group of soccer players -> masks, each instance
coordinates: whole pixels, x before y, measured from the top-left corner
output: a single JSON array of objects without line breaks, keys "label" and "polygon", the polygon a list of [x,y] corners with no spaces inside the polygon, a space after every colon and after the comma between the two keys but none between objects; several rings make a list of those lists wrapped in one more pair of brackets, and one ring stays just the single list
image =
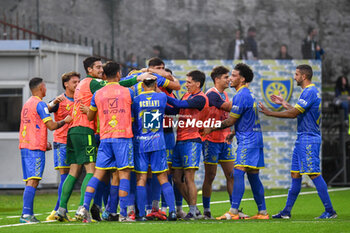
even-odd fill
[{"label": "group of soccer players", "polygon": [[[67,203],[84,166],[86,174],[81,187],[81,195],[79,207],[75,214],[75,218],[85,222],[98,221],[102,219],[110,221],[132,222],[136,220],[143,221],[155,219],[175,221],[180,218],[185,220],[206,219],[213,219],[210,209],[210,197],[218,163],[220,163],[226,177],[231,206],[230,211],[215,219],[270,219],[265,206],[264,188],[259,177],[259,169],[264,168],[263,138],[258,113],[259,111],[269,116],[289,118],[298,117],[298,136],[293,153],[291,174],[292,182],[285,208],[272,218],[290,218],[292,208],[301,188],[301,176],[305,174],[310,176],[325,207],[325,212],[318,218],[333,218],[337,216],[332,206],[328,193],[326,184],[320,174],[319,152],[321,141],[319,125],[320,121],[321,101],[318,91],[311,82],[312,70],[308,65],[297,66],[294,78],[303,91],[295,107],[288,104],[281,96],[273,95],[270,99],[288,109],[283,112],[271,112],[262,103],[258,104],[248,86],[253,79],[254,75],[250,67],[242,63],[237,64],[231,72],[223,66],[215,67],[210,74],[215,86],[203,94],[202,89],[206,78],[204,73],[198,70],[190,71],[186,76],[186,93],[179,101],[171,91],[180,89],[180,83],[164,65],[163,61],[158,58],[149,59],[148,68],[133,71],[126,77],[122,78],[120,65],[112,60],[102,65],[101,58],[89,57],[83,61],[87,77],[80,81],[80,74],[75,72],[66,73],[62,77],[62,82],[65,92],[47,104],[41,100],[46,94],[46,87],[42,78],[31,78],[29,85],[32,95],[22,108],[19,140],[22,159],[23,175],[26,185],[23,195],[23,209],[20,223],[38,222],[33,213],[33,204],[35,192],[43,173],[45,162],[45,151],[51,149],[51,144],[47,142],[47,129],[55,130],[53,143],[55,168],[59,170],[61,177],[56,205],[47,220],[73,221],[67,213]],[[246,173],[258,208],[257,215],[250,217],[238,210],[245,190],[244,174]],[[202,155],[205,166],[205,176],[203,184],[203,216],[197,207],[197,191],[195,183],[195,173],[199,167],[200,159]],[[225,91],[230,86],[236,89],[236,93],[231,102]],[[231,143],[235,134],[238,146],[234,155]],[[183,197],[189,205],[189,213],[185,213],[182,208]],[[54,112],[55,122],[50,116],[50,112]],[[106,210],[102,214],[102,201]],[[162,200],[162,208],[159,207],[160,196]],[[173,126],[177,126],[176,138]],[[117,212],[118,203],[120,210],[119,216]],[[169,207],[168,217],[165,213]],[[94,202],[90,209],[92,198]],[[234,125],[234,130],[229,129]],[[176,122],[173,116],[177,116]]]}]

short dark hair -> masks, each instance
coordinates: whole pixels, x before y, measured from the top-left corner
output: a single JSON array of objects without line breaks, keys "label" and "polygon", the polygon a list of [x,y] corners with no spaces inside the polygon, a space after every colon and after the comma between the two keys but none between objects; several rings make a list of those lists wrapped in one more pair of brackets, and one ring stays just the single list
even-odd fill
[{"label": "short dark hair", "polygon": [[64,84],[64,83],[69,82],[71,78],[75,76],[79,78],[80,80],[80,73],[73,71],[71,72],[64,73],[61,77],[62,83],[63,88],[66,89],[65,85]]},{"label": "short dark hair", "polygon": [[222,66],[219,66],[215,67],[212,71],[210,75],[214,83],[215,83],[215,79],[218,78],[219,78],[223,75],[227,74],[229,71],[226,67]]},{"label": "short dark hair", "polygon": [[313,72],[311,66],[310,66],[306,64],[301,64],[303,65],[299,65],[295,68],[298,69],[299,69],[301,74],[303,74],[301,75],[305,74],[307,79],[311,81],[312,80]]},{"label": "short dark hair", "polygon": [[248,32],[256,32],[256,28],[254,26],[250,26],[252,27],[249,27]]},{"label": "short dark hair", "polygon": [[311,26],[309,26],[307,31],[308,35],[312,32],[315,28]]},{"label": "short dark hair", "polygon": [[160,58],[154,57],[152,58],[148,61],[148,67],[153,66],[165,65],[165,63]]},{"label": "short dark hair", "polygon": [[254,77],[254,74],[251,68],[247,65],[243,63],[239,63],[234,67],[234,71],[235,70],[239,71],[240,76],[244,77],[245,78],[245,82],[248,83],[252,81]]},{"label": "short dark hair", "polygon": [[101,61],[101,58],[93,56],[89,56],[91,57],[87,57],[83,62],[84,68],[86,72],[87,74],[88,72],[88,67],[92,68],[94,63],[97,61]]},{"label": "short dark hair", "polygon": [[206,77],[204,73],[201,71],[197,70],[193,70],[186,74],[186,76],[187,76],[191,77],[193,81],[198,82],[200,82],[200,87],[201,89],[203,85],[204,85]]},{"label": "short dark hair", "polygon": [[29,87],[31,91],[32,91],[40,85],[43,81],[43,79],[39,77],[36,77],[32,78],[29,82]]},{"label": "short dark hair", "polygon": [[120,70],[120,64],[117,63],[113,61],[108,61],[104,64],[103,65],[103,69],[105,76],[106,74],[107,79],[110,79],[115,77]]},{"label": "short dark hair", "polygon": [[164,70],[169,73],[172,74],[173,74],[172,70],[168,69],[170,68],[165,68]]},{"label": "short dark hair", "polygon": [[156,84],[156,79],[146,79],[144,80],[143,81],[144,85],[147,87],[151,87]]}]

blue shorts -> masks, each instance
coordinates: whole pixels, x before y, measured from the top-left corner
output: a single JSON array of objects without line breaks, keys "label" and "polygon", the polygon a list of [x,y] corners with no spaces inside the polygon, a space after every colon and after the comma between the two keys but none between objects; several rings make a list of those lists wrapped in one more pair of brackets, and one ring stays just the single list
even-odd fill
[{"label": "blue shorts", "polygon": [[175,137],[174,133],[164,133],[164,136],[166,147],[167,163],[172,163],[173,156],[175,144]]},{"label": "blue shorts", "polygon": [[234,156],[232,150],[232,144],[222,143],[217,143],[206,140],[203,144],[203,160],[205,164],[212,164],[216,165],[220,162],[233,162],[234,160]]},{"label": "blue shorts", "polygon": [[41,180],[42,179],[42,175],[44,171],[45,163],[45,152],[40,150],[21,149],[22,166],[23,174],[23,181],[27,181],[30,179],[37,179]]},{"label": "blue shorts", "polygon": [[105,170],[116,169],[121,170],[127,168],[134,168],[133,147],[132,138],[114,138],[112,139],[102,139],[99,146],[97,156],[96,164],[96,168]]},{"label": "blue shorts", "polygon": [[180,141],[176,143],[176,145],[174,151],[173,161],[172,168],[177,169],[188,169],[193,168],[198,169],[199,167],[200,159],[202,152],[202,143],[194,142]]},{"label": "blue shorts", "polygon": [[301,174],[302,175],[313,175],[320,174],[320,160],[319,156],[320,150],[320,144],[315,143],[311,144],[301,143],[295,143],[295,146],[293,152],[292,159],[291,172],[297,172]]},{"label": "blue shorts", "polygon": [[61,143],[53,142],[54,154],[54,167],[56,170],[60,168],[69,168],[70,166],[70,165],[66,163],[66,144]]},{"label": "blue shorts", "polygon": [[135,156],[135,172],[138,173],[147,173],[149,167],[150,165],[152,173],[160,173],[164,172],[168,170],[168,167],[166,159],[166,150],[164,149],[165,150],[161,150],[150,152],[145,152],[143,153],[135,152],[134,158]]},{"label": "blue shorts", "polygon": [[265,164],[264,163],[264,157],[263,148],[250,148],[240,147],[238,144],[238,147],[236,151],[235,163],[234,167],[238,166],[250,168],[259,169],[264,168]]}]

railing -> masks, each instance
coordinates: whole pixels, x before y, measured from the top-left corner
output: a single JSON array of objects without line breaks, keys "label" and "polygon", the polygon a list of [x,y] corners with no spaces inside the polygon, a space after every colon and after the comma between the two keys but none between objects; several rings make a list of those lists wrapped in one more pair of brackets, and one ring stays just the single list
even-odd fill
[{"label": "railing", "polygon": [[350,172],[349,168],[350,156],[350,137],[348,133],[349,126],[344,117],[344,110],[339,107],[335,106],[333,103],[334,96],[328,96],[325,92],[322,97],[323,101],[322,120],[322,173],[328,185],[333,186],[350,186]]}]

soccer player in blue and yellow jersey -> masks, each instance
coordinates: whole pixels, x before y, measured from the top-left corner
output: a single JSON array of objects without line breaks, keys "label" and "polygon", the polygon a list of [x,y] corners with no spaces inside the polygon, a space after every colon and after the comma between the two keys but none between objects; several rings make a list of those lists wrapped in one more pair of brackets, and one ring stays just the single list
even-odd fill
[{"label": "soccer player in blue and yellow jersey", "polygon": [[[181,87],[179,82],[172,74],[172,73],[165,70],[165,63],[159,58],[155,57],[148,60],[148,68],[144,68],[139,71],[135,71],[135,75],[139,75],[143,72],[150,72],[157,77],[157,87],[167,94],[169,92],[165,90],[179,90]],[[149,169],[148,175],[146,188],[147,188],[148,197],[147,206],[146,204],[147,210],[147,218],[149,219],[156,218],[160,218],[164,215],[164,211],[159,211],[159,201],[161,193],[161,188],[156,175],[151,173]],[[135,92],[135,96],[139,95],[144,89],[141,82],[133,86]],[[170,137],[164,137],[167,139]]]},{"label": "soccer player in blue and yellow jersey", "polygon": [[[142,84],[144,91],[135,97],[132,109],[135,121],[134,124],[135,168],[137,175],[137,196],[137,205],[138,207],[140,220],[145,220],[145,211],[147,196],[146,187],[147,173],[150,165],[152,173],[156,175],[161,186],[162,191],[169,207],[169,213],[168,220],[176,220],[175,207],[175,201],[173,189],[170,183],[168,182],[167,173],[168,168],[167,163],[166,149],[163,128],[163,121],[167,100],[165,93],[156,93],[156,80],[151,79],[149,80],[144,80]],[[167,219],[165,215],[163,219]]]},{"label": "soccer player in blue and yellow jersey", "polygon": [[50,116],[48,108],[45,102],[41,99],[46,96],[46,86],[42,78],[36,77],[30,80],[29,85],[32,95],[23,106],[21,113],[21,120],[19,138],[19,147],[21,151],[23,175],[23,179],[26,183],[25,189],[23,193],[23,210],[20,219],[20,223],[38,222],[33,213],[33,205],[36,189],[43,174],[45,163],[45,151],[52,149],[51,144],[47,142],[47,128],[52,131],[60,128],[67,123],[71,122],[72,118],[68,114],[65,118],[58,122],[54,122]]},{"label": "soccer player in blue and yellow jersey", "polygon": [[325,219],[334,218],[338,217],[333,207],[328,193],[327,186],[320,172],[320,160],[319,155],[321,142],[320,127],[319,128],[321,117],[321,99],[320,94],[314,84],[311,82],[313,74],[312,68],[308,65],[300,65],[296,67],[294,78],[297,83],[303,90],[299,98],[297,103],[294,107],[289,104],[280,96],[273,95],[271,98],[276,104],[280,104],[288,110],[281,112],[273,112],[269,110],[261,103],[259,105],[261,112],[268,116],[283,118],[297,118],[297,138],[293,152],[291,170],[292,183],[288,195],[286,206],[281,212],[273,216],[273,218],[278,218],[289,219],[291,216],[291,211],[301,189],[302,179],[302,175],[308,175],[312,180],[317,190],[319,196],[325,208],[325,212],[317,219]]},{"label": "soccer player in blue and yellow jersey", "polygon": [[232,107],[229,118],[222,122],[221,127],[215,128],[206,128],[204,131],[206,134],[219,129],[224,129],[233,125],[235,125],[235,129],[238,146],[236,152],[236,157],[233,174],[234,182],[233,186],[231,207],[230,211],[226,213],[222,216],[217,218],[218,220],[227,219],[231,219],[236,220],[240,218],[238,211],[239,206],[245,190],[244,176],[246,172],[258,209],[258,214],[250,218],[253,219],[268,219],[269,217],[266,210],[264,195],[264,188],[259,177],[259,169],[264,168],[263,139],[258,114],[257,105],[256,101],[252,93],[245,84],[252,82],[254,75],[250,67],[243,63],[239,63],[234,68],[230,77],[231,86],[236,89],[236,93],[232,100]]}]

